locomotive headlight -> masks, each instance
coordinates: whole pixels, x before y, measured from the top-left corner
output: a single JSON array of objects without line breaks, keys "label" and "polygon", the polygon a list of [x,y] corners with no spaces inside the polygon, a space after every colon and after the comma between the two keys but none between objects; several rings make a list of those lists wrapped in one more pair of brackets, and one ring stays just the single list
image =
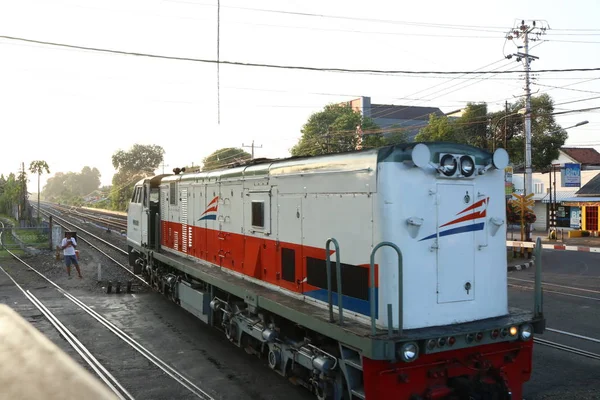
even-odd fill
[{"label": "locomotive headlight", "polygon": [[518,328],[515,326],[511,326],[509,329],[510,336],[516,336],[518,332]]},{"label": "locomotive headlight", "polygon": [[469,156],[462,156],[460,159],[460,164],[461,174],[465,177],[469,177],[474,173],[475,169],[475,164],[473,159]]},{"label": "locomotive headlight", "polygon": [[525,341],[529,340],[532,336],[533,332],[533,329],[531,325],[529,324],[525,324],[521,326],[520,331],[520,336],[521,340]]},{"label": "locomotive headlight", "polygon": [[444,175],[449,176],[453,176],[456,172],[458,167],[456,158],[452,155],[450,154],[446,154],[441,158],[440,163],[440,169]]},{"label": "locomotive headlight", "polygon": [[416,360],[416,359],[418,355],[418,347],[416,343],[412,342],[408,342],[403,344],[400,350],[400,354],[399,354],[402,360],[406,362],[410,362]]}]

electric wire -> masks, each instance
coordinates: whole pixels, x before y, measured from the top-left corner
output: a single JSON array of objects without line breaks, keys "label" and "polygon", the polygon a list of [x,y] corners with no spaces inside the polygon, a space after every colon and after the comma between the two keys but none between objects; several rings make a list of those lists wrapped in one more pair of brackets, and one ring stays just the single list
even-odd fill
[{"label": "electric wire", "polygon": [[[228,65],[242,67],[249,67],[292,70],[297,70],[323,72],[362,73],[381,75],[379,74],[402,75],[463,75],[486,74],[500,75],[504,74],[523,73],[523,71],[441,71],[430,71],[392,70],[364,69],[357,69],[334,67],[318,67],[276,64],[215,60],[189,57],[171,56],[157,54],[127,51],[69,44],[17,37],[5,35],[0,35],[2,39],[41,44],[51,46],[68,48],[96,52],[161,59],[202,63]],[[600,71],[600,67],[592,68],[574,68],[552,69],[543,69],[532,71],[536,73],[561,72],[577,72]]]}]

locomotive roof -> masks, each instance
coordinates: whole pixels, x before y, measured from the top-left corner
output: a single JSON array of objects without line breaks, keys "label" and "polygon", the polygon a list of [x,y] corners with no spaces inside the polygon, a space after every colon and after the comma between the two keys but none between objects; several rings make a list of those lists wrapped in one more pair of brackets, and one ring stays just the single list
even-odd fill
[{"label": "locomotive roof", "polygon": [[[375,169],[377,164],[383,162],[400,162],[411,161],[412,150],[418,142],[401,144],[371,149],[331,154],[315,156],[294,157],[283,159],[255,159],[243,165],[235,166],[223,169],[175,175],[162,176],[161,182],[170,182],[182,180],[218,181],[232,179],[238,179],[242,177],[250,179],[281,175],[289,175],[322,172],[333,172],[364,169]],[[425,142],[431,151],[432,161],[437,162],[440,153],[467,154],[474,156],[477,164],[484,165],[491,161],[492,154],[485,150],[469,145],[444,142]]]}]

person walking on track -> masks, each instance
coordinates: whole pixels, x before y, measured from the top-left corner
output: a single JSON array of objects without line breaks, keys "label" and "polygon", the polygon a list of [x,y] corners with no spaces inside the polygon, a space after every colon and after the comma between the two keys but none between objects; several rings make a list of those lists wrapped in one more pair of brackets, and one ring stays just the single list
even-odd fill
[{"label": "person walking on track", "polygon": [[75,265],[78,275],[81,280],[82,277],[76,255],[76,248],[77,244],[75,238],[73,238],[70,232],[66,232],[66,237],[62,239],[61,248],[64,253],[64,258],[67,270],[68,275],[70,278],[71,264]]}]

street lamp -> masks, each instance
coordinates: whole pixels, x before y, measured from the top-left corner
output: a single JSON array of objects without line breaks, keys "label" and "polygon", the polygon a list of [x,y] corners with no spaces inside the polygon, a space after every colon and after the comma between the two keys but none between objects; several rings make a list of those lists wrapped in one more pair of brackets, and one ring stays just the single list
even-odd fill
[{"label": "street lamp", "polygon": [[583,121],[582,121],[578,123],[573,126],[566,128],[563,129],[568,129],[572,128],[577,127],[588,124],[590,122],[587,120]]}]

